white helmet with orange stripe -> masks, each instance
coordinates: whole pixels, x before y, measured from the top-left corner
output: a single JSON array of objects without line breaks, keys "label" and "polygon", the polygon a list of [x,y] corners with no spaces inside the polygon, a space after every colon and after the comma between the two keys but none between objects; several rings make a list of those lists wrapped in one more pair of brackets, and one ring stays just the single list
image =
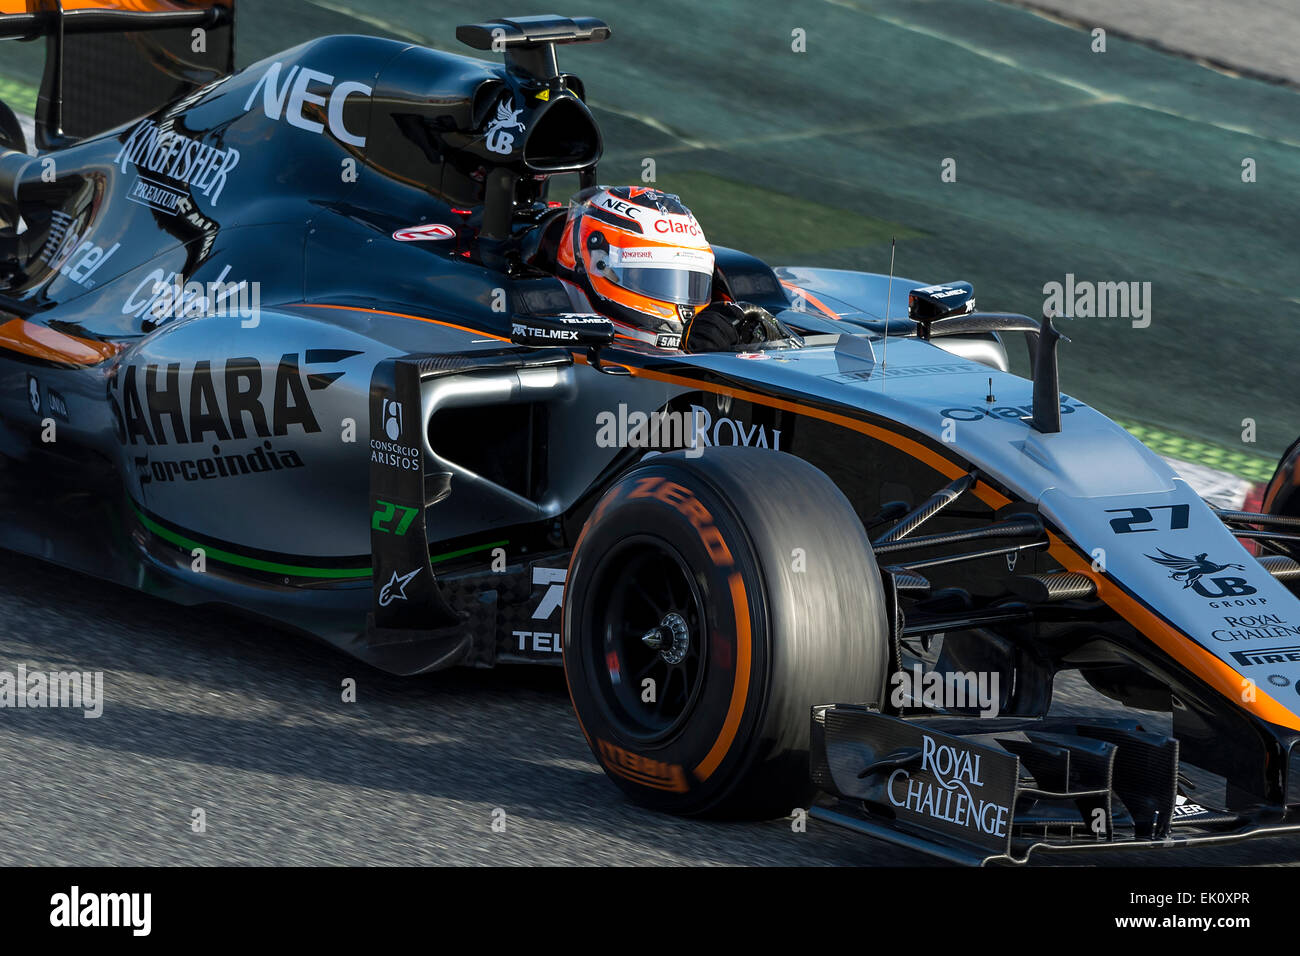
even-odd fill
[{"label": "white helmet with orange stripe", "polygon": [[571,203],[557,253],[557,274],[578,286],[595,309],[614,321],[622,334],[663,346],[678,347],[685,325],[711,298],[715,258],[698,222],[678,197],[650,187],[595,187],[578,194]]}]

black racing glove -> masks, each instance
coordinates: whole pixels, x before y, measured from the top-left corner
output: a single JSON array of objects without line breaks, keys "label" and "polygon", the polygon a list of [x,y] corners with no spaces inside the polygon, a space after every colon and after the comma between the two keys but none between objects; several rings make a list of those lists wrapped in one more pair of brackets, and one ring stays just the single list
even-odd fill
[{"label": "black racing glove", "polygon": [[703,352],[734,351],[741,341],[736,324],[743,319],[743,312],[732,302],[719,302],[710,305],[695,314],[688,325],[682,345],[684,351],[699,353]]},{"label": "black racing glove", "polygon": [[735,303],[740,309],[743,316],[737,327],[743,345],[754,345],[786,338],[790,334],[770,312],[761,306],[745,302],[739,302]]},{"label": "black racing glove", "polygon": [[695,315],[690,322],[682,348],[690,352],[735,351],[742,348],[785,338],[790,334],[772,314],[760,306],[743,302],[715,302]]}]

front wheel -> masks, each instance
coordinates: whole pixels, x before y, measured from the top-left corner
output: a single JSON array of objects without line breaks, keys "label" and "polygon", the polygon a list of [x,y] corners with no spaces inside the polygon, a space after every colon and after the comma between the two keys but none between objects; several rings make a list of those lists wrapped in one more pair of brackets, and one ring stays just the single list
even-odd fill
[{"label": "front wheel", "polygon": [[582,531],[570,565],[564,603],[564,664],[575,711],[594,754],[614,782],[637,804],[678,814],[762,818],[786,814],[812,796],[807,756],[811,705],[832,702],[880,703],[888,668],[887,618],[880,577],[869,542],[851,505],[826,475],[800,459],[764,448],[711,448],[698,460],[676,453],[658,456],[621,477],[600,499]]},{"label": "front wheel", "polygon": [[1266,513],[1292,517],[1300,517],[1300,440],[1297,440],[1282,456],[1273,476],[1268,483],[1264,492],[1263,509]]}]

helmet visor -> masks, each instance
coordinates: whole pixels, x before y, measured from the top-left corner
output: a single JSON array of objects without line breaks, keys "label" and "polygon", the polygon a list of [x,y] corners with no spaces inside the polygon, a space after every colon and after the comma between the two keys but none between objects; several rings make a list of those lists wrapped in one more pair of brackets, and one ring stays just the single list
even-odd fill
[{"label": "helmet visor", "polygon": [[653,299],[678,304],[700,306],[710,301],[713,275],[713,256],[709,251],[674,248],[641,247],[618,250],[611,255],[606,277],[620,286]]}]

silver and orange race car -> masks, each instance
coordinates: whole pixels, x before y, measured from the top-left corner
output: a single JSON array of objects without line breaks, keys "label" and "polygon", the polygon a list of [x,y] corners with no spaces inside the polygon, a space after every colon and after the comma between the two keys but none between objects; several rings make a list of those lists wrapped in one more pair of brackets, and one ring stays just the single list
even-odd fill
[{"label": "silver and orange race car", "polygon": [[[603,143],[579,77],[558,71],[555,46],[607,39],[609,26],[593,18],[525,17],[461,26],[456,36],[491,60],[364,36],[323,37],[234,72],[232,1],[3,5],[0,36],[45,42],[50,58],[31,148],[13,111],[0,108],[0,538],[12,548],[187,604],[220,604],[315,636],[392,673],[537,661],[564,666],[580,729],[613,782],[638,804],[675,814],[762,817],[804,808],[824,819],[964,862],[1023,861],[1033,850],[1180,846],[1300,830],[1300,511],[1294,448],[1259,514],[1217,510],[1124,429],[1058,389],[1056,321],[977,309],[970,284],[767,264],[738,250],[713,247],[713,293],[770,311],[782,331],[731,351],[683,351],[679,337],[630,340],[599,315],[575,315],[554,268],[562,206],[547,194],[557,173],[594,186]],[[1012,376],[1003,339],[1025,336],[1033,378]],[[123,57],[135,57],[130,97],[102,95]],[[1096,706],[1053,706],[1063,680],[1094,695]]]}]

